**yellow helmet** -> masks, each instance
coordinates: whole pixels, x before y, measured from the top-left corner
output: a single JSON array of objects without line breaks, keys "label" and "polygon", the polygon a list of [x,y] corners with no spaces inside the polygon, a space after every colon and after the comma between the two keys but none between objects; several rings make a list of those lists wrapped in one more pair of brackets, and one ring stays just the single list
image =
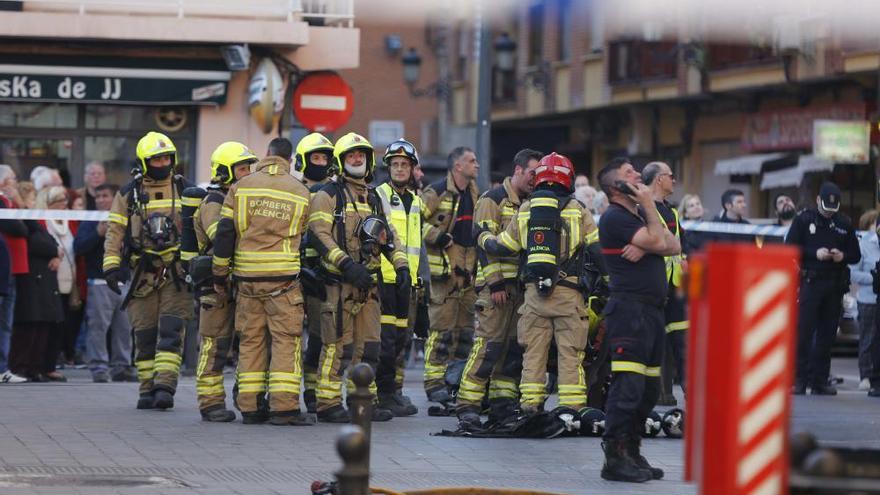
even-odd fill
[{"label": "yellow helmet", "polygon": [[[334,153],[334,147],[332,142],[321,133],[311,133],[301,139],[296,146],[295,155],[296,169],[304,173],[309,164],[309,155],[314,152],[324,152],[328,154],[328,158],[332,157]],[[328,166],[330,165],[328,159]]]},{"label": "yellow helmet", "polygon": [[366,153],[367,157],[367,176],[370,177],[373,171],[375,162],[374,155],[374,148],[367,139],[360,135],[353,132],[351,132],[341,137],[336,141],[333,152],[339,175],[343,174],[344,164],[343,155],[353,150],[360,149]]},{"label": "yellow helmet", "polygon": [[152,158],[163,155],[171,155],[171,168],[177,167],[177,151],[172,141],[165,135],[161,133],[151,131],[140,139],[136,147],[136,153],[138,161],[141,167],[141,172],[146,174],[148,165],[148,161]]},{"label": "yellow helmet", "polygon": [[233,169],[236,165],[243,162],[252,163],[258,161],[258,157],[245,145],[241,143],[233,141],[228,141],[219,145],[214,151],[211,156],[212,182],[219,184],[232,184],[235,180],[235,175]]}]

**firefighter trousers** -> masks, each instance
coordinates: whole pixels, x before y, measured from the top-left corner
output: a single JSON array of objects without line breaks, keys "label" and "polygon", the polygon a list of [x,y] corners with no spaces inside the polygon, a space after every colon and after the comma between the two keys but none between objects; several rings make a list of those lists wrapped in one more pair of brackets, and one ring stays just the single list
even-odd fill
[{"label": "firefighter trousers", "polygon": [[521,407],[525,410],[542,408],[547,397],[546,386],[546,374],[548,357],[551,343],[555,339],[558,358],[558,377],[559,405],[578,409],[586,406],[587,396],[586,376],[583,366],[588,339],[589,322],[583,297],[578,290],[557,285],[549,296],[540,296],[531,282],[526,289],[525,301],[519,310],[520,316],[517,329],[518,342],[524,348],[522,378],[520,383]]},{"label": "firefighter trousers", "polygon": [[518,308],[523,304],[523,294],[516,281],[505,283],[508,301],[501,305],[497,305],[492,301],[490,288],[484,286],[479,293],[475,306],[476,316],[479,324],[475,331],[474,342],[465,366],[457,398],[458,409],[479,408],[488,386],[488,396],[490,403],[496,401],[508,401],[515,402],[519,397],[518,386],[522,373],[523,350],[517,341],[517,326],[519,319]]},{"label": "firefighter trousers", "polygon": [[303,316],[303,300],[299,283],[295,281],[285,281],[275,282],[238,280],[237,285],[235,324],[240,336],[239,357],[237,376],[239,390],[237,398],[237,404],[242,413],[253,413],[259,410],[267,391],[269,396],[268,407],[272,415],[279,416],[298,414],[300,390],[302,378],[301,361],[301,340]]},{"label": "firefighter trousers", "polygon": [[211,289],[204,289],[199,299],[199,324],[200,344],[199,357],[196,372],[196,387],[199,409],[204,412],[225,407],[225,393],[223,371],[226,365],[234,334],[234,303],[226,297],[220,297]]},{"label": "firefighter trousers", "polygon": [[663,359],[665,340],[664,314],[661,307],[630,299],[625,299],[612,295],[605,308],[608,342],[611,358],[612,381],[606,404],[606,427],[604,438],[609,439],[624,439],[639,434],[649,413],[653,410],[660,393],[660,370]]},{"label": "firefighter trousers", "polygon": [[[374,287],[365,291],[348,284],[333,284],[327,286],[327,300],[322,306],[321,318],[322,346],[319,363],[317,397],[317,410],[320,412],[342,404],[343,378],[350,367],[362,361],[370,365],[375,374],[378,365],[380,345],[380,310],[378,296],[378,289]],[[375,396],[375,382],[369,387]]]},{"label": "firefighter trousers", "polygon": [[418,297],[415,289],[411,295],[406,313],[407,317],[398,317],[399,312],[399,306],[404,301],[398,302],[396,287],[392,285],[381,285],[379,294],[381,311],[380,349],[376,377],[377,394],[382,395],[391,395],[402,389],[404,376],[405,354],[412,341],[412,333],[417,311]]},{"label": "firefighter trousers", "polygon": [[672,396],[673,382],[677,376],[681,384],[683,391],[685,386],[684,365],[684,358],[686,334],[689,324],[685,300],[676,293],[674,286],[670,286],[666,304],[664,308],[666,340],[664,363],[661,369],[662,381],[661,396]]},{"label": "firefighter trousers", "polygon": [[314,393],[317,387],[318,375],[318,367],[322,345],[321,330],[321,310],[323,303],[320,299],[310,296],[305,296],[305,307],[306,315],[305,319],[307,332],[307,340],[303,357],[303,366],[304,378],[303,382],[304,394],[308,392]]},{"label": "firefighter trousers", "polygon": [[143,396],[159,389],[175,394],[176,390],[182,358],[182,344],[187,320],[193,319],[194,301],[191,294],[181,282],[180,289],[168,278],[155,289],[150,274],[145,274],[137,284],[127,309],[130,322],[133,328],[135,339],[135,363],[140,384],[139,393]]},{"label": "firefighter trousers", "polygon": [[463,366],[469,355],[474,333],[474,306],[476,299],[476,293],[463,277],[454,275],[447,280],[432,279],[429,315],[430,325],[428,338],[425,344],[425,358],[424,388],[428,395],[447,386],[447,369],[451,378],[451,385],[459,385],[454,368]]}]

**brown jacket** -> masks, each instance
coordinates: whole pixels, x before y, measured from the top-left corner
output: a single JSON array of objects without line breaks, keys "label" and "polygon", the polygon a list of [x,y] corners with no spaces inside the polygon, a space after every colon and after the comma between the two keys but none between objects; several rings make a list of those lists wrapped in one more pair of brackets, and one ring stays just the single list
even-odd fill
[{"label": "brown jacket", "polygon": [[218,188],[210,188],[207,195],[203,198],[199,206],[194,215],[194,228],[198,244],[200,254],[207,255],[211,255],[213,252],[214,241],[221,216],[221,209],[227,193],[226,190]]},{"label": "brown jacket", "polygon": [[[515,216],[522,201],[514,190],[509,177],[504,180],[502,185],[484,193],[477,202],[474,215],[474,224],[488,228],[489,232],[496,235],[504,231]],[[503,290],[504,281],[513,281],[517,279],[519,264],[519,256],[499,257],[490,255],[481,250],[479,254],[480,260],[478,264],[475,286],[479,288],[487,284],[492,290]]]},{"label": "brown jacket", "polygon": [[[423,213],[425,219],[423,236],[425,241],[432,278],[443,279],[456,272],[457,267],[460,274],[465,272],[473,274],[476,263],[476,252],[474,248],[465,248],[454,243],[450,247],[445,249],[437,245],[438,238],[444,233],[451,234],[456,221],[456,214],[459,203],[459,195],[450,170],[444,179],[431,184],[425,188],[421,195],[425,207]],[[476,182],[472,180],[468,187],[475,209],[479,194],[479,190]]]},{"label": "brown jacket", "polygon": [[221,208],[221,218],[216,232],[213,261],[213,274],[219,278],[226,277],[232,264],[232,273],[237,279],[266,280],[294,279],[300,272],[300,243],[309,213],[309,193],[303,184],[291,175],[289,162],[277,156],[270,156],[257,163],[255,172],[232,185]]}]

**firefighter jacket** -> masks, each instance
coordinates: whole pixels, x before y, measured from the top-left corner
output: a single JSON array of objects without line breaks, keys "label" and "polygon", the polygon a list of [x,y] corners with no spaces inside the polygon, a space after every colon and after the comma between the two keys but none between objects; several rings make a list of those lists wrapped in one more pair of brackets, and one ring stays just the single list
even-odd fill
[{"label": "firefighter jacket", "polygon": [[[465,248],[454,243],[447,249],[437,245],[439,236],[445,233],[451,235],[456,222],[456,216],[459,204],[459,193],[450,170],[445,178],[426,187],[422,193],[422,199],[425,207],[423,215],[426,220],[423,227],[423,236],[427,250],[429,264],[432,278],[444,279],[453,273],[473,273],[475,266],[474,250],[470,248]],[[478,200],[479,190],[476,182],[472,180],[469,184],[469,190],[475,208]]]},{"label": "firefighter jacket", "polygon": [[[130,257],[128,261],[133,268],[146,256],[150,268],[160,268],[164,266],[170,266],[179,259],[181,224],[182,191],[189,185],[181,176],[173,175],[163,180],[155,180],[146,176],[132,180],[117,193],[111,207],[107,232],[105,237],[103,267],[104,272],[120,268],[125,258]],[[144,227],[145,222],[151,222],[157,227],[152,233]]]},{"label": "firefighter jacket", "polygon": [[217,187],[210,187],[208,191],[207,195],[202,199],[194,215],[194,228],[196,236],[198,242],[199,254],[204,255],[209,255],[213,254],[214,242],[221,215],[221,210],[228,190]]},{"label": "firefighter jacket", "polygon": [[[336,182],[326,184],[314,196],[310,204],[309,229],[313,242],[321,255],[321,269],[332,280],[341,281],[341,266],[348,259],[362,264],[375,275],[380,269],[380,258],[374,253],[364,253],[357,234],[359,225],[369,216],[382,213],[377,194],[367,186],[364,180],[347,177],[338,177]],[[393,244],[393,250],[387,255],[395,269],[407,267],[407,256],[398,243],[392,226],[389,239]],[[344,238],[340,238],[340,230],[344,232]],[[341,206],[341,211],[337,211],[337,206]]]},{"label": "firefighter jacket", "polygon": [[[474,224],[486,228],[491,234],[496,235],[504,231],[515,216],[521,204],[521,200],[514,190],[509,177],[504,180],[503,184],[483,194],[475,205]],[[479,261],[477,271],[475,285],[478,290],[487,285],[493,290],[503,290],[504,281],[516,281],[518,276],[519,262],[519,257],[515,255],[507,257],[489,255],[481,248],[478,254]]]},{"label": "firefighter jacket", "polygon": [[[664,201],[660,202],[656,202],[659,216],[662,224],[681,242],[682,238],[682,232],[679,214],[676,208],[673,207]],[[666,276],[668,281],[675,287],[680,287],[682,282],[683,262],[683,253],[665,257]]]},{"label": "firefighter jacket", "polygon": [[[379,186],[376,191],[381,201],[385,217],[395,232],[397,244],[406,255],[413,288],[418,286],[418,272],[423,251],[422,230],[422,216],[423,206],[421,198],[415,193],[407,189],[399,193],[389,181]],[[384,257],[381,260],[381,272],[383,282],[389,284],[395,283],[396,277],[395,266]],[[412,201],[407,209],[406,203]],[[406,202],[404,196],[408,196]]]},{"label": "firefighter jacket", "polygon": [[[320,256],[318,252],[312,244],[309,238],[311,233],[307,227],[302,242],[302,247],[303,266],[313,270],[317,269],[320,263]],[[310,201],[314,198],[315,194],[326,184],[333,182],[332,177],[327,177],[321,181],[313,181],[304,177],[302,180],[303,184],[309,189],[310,195]]]},{"label": "firefighter jacket", "polygon": [[300,273],[300,243],[309,213],[309,193],[303,184],[290,174],[290,163],[280,157],[270,156],[257,163],[255,172],[232,184],[221,208],[221,218],[216,232],[213,261],[213,271],[215,278],[225,278],[229,272],[231,263],[233,275],[236,279],[258,281],[293,279]]},{"label": "firefighter jacket", "polygon": [[[570,198],[560,212],[560,218],[564,224],[559,239],[559,249],[558,262],[561,270],[571,257],[582,247],[586,247],[599,241],[599,233],[590,211],[577,200]],[[526,250],[528,243],[528,223],[530,215],[530,200],[526,200],[521,206],[516,214],[515,221],[511,221],[503,232],[497,236],[497,242],[512,252],[517,253]],[[570,279],[570,283],[577,283],[578,273],[571,271],[570,273],[560,274],[560,280]],[[485,247],[486,241],[492,237],[488,232],[482,232],[478,239],[478,244],[481,248]]]}]

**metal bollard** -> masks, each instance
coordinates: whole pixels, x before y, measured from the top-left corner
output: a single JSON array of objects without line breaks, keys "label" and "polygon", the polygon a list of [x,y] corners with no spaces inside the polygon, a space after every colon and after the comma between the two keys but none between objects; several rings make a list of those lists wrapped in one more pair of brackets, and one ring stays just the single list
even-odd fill
[{"label": "metal bollard", "polygon": [[369,456],[371,436],[371,427],[373,412],[373,396],[369,388],[374,378],[374,374],[371,367],[365,363],[359,363],[350,371],[350,378],[355,385],[355,391],[349,393],[349,408],[352,424],[360,427],[364,435],[366,444],[365,465],[366,469],[369,470]]},{"label": "metal bollard", "polygon": [[337,481],[338,495],[369,495],[369,438],[358,425],[347,425],[342,427],[341,431],[336,443],[337,450],[343,461],[343,467],[335,473]]}]

